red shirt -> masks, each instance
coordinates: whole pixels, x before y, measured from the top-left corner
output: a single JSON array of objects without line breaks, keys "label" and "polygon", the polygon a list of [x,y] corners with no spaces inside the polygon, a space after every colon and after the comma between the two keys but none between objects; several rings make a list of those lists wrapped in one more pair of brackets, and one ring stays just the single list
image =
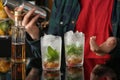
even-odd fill
[{"label": "red shirt", "polygon": [[110,35],[112,31],[111,28],[111,19],[112,11],[114,0],[80,0],[81,9],[78,19],[76,23],[76,30],[80,31],[78,32],[83,32],[85,35],[85,50],[84,54],[85,58],[103,58],[107,59],[111,56],[107,55],[101,57],[99,56],[94,55],[96,54],[94,53],[90,50],[89,41],[89,40],[91,36],[96,36],[97,39],[96,40],[98,44],[100,44],[104,42]]}]

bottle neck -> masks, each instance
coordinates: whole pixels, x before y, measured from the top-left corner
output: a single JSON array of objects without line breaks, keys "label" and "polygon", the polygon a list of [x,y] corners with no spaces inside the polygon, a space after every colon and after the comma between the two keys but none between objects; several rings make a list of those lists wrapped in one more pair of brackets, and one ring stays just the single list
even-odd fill
[{"label": "bottle neck", "polygon": [[15,20],[15,26],[22,26],[22,21],[20,20]]},{"label": "bottle neck", "polygon": [[21,14],[17,14],[16,12],[15,17],[15,26],[22,26],[22,18]]},{"label": "bottle neck", "polygon": [[25,43],[25,29],[22,25],[22,19],[21,12],[17,11],[15,11],[14,16],[15,16],[14,19],[14,25],[11,30],[12,30],[12,43]]}]

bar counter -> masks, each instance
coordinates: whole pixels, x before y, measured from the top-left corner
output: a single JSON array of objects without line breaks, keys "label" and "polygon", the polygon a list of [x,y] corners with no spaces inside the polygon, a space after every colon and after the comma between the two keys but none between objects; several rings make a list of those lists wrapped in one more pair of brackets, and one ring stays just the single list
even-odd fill
[{"label": "bar counter", "polygon": [[[119,78],[116,78],[116,76],[114,72],[112,72],[112,70],[108,67],[104,66],[102,62],[101,64],[101,60],[105,60],[103,59],[85,59],[84,64],[82,67],[77,67],[73,68],[75,67],[71,68],[65,67],[65,69],[64,70],[56,71],[43,71],[43,70],[36,67],[33,67],[29,72],[29,74],[27,70],[26,73],[27,71],[26,75],[27,73],[26,77],[25,75],[22,76],[25,77],[25,80],[115,80],[119,80]],[[12,79],[11,74],[12,72],[11,71],[13,70],[9,69],[11,70],[5,73],[0,73],[0,80],[23,80],[21,79]],[[20,74],[20,73],[15,74],[18,76],[16,77],[14,73],[14,77],[19,78]],[[15,68],[17,67],[12,67]],[[21,73],[23,74],[25,73]],[[91,79],[90,78],[91,75]]]},{"label": "bar counter", "polygon": [[[109,66],[102,65],[104,64],[103,62],[107,59],[100,58],[102,59],[89,58],[91,59],[84,59],[84,65],[81,67],[73,68],[63,67],[64,64],[61,65],[61,67],[62,67],[60,71],[49,72],[45,71],[44,71],[40,68],[38,68],[35,64],[34,67],[29,71],[26,67],[26,75],[22,75],[23,76],[27,79],[24,80],[98,80],[100,79],[98,78],[102,78],[100,80],[116,80],[120,80],[120,70],[118,66],[118,70],[116,67],[119,63],[119,59],[115,61],[116,60],[112,60],[114,64],[112,65],[115,66],[115,70],[117,71],[117,75],[116,77],[116,72],[115,74]],[[0,38],[0,58],[6,57],[10,57],[11,55],[11,40],[9,36],[6,40],[6,38]],[[8,72],[4,73],[0,73],[0,80],[13,80],[11,76],[12,70],[10,69]],[[31,55],[32,54],[30,49],[29,45],[25,45],[29,48],[27,48],[27,53],[26,51],[27,55],[26,56],[31,58],[30,54]],[[20,74],[16,72],[17,78],[18,76],[20,77],[21,75]],[[15,79],[18,80],[22,80],[24,79]],[[97,78],[95,79],[89,79],[91,78]],[[13,70],[14,68],[14,67],[12,68]],[[37,64],[39,64],[38,62]],[[16,66],[15,68],[17,68]],[[16,77],[15,75],[14,77]],[[116,78],[117,76],[117,79]]]}]

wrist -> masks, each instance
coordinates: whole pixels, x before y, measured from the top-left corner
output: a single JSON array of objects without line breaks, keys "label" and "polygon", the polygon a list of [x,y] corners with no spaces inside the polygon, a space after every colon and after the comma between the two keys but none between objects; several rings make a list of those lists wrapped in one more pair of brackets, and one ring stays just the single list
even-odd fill
[{"label": "wrist", "polygon": [[33,41],[38,40],[39,40],[39,35],[31,35],[32,40],[35,40]]}]

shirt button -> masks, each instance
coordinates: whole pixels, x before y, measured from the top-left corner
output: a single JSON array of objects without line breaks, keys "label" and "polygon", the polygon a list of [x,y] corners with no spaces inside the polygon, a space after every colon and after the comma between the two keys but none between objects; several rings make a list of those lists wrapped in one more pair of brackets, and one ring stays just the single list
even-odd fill
[{"label": "shirt button", "polygon": [[72,24],[75,24],[75,21],[71,21]]},{"label": "shirt button", "polygon": [[63,25],[63,21],[61,21],[60,24]]}]

